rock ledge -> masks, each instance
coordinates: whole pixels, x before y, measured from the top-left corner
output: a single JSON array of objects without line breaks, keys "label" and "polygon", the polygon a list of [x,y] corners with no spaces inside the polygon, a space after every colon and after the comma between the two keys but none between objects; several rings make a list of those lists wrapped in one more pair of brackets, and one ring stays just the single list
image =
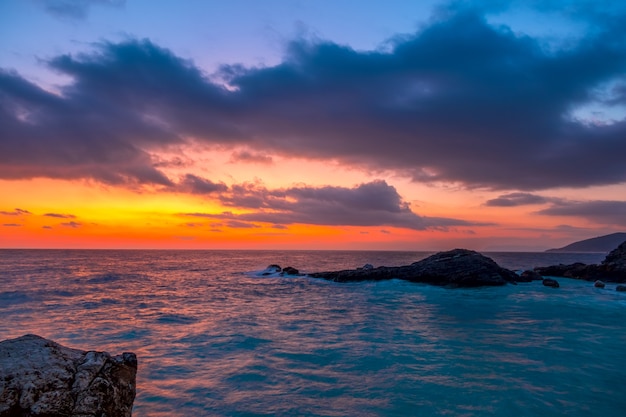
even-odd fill
[{"label": "rock ledge", "polygon": [[594,264],[589,265],[581,263],[576,263],[567,265],[563,264],[544,267],[540,267],[533,269],[542,276],[549,276],[573,278],[591,281],[601,280],[605,282],[626,283],[626,240],[607,255],[600,265]]},{"label": "rock ledge", "polygon": [[517,282],[518,275],[507,269],[500,267],[495,261],[477,252],[464,249],[455,249],[447,252],[440,252],[422,260],[406,266],[393,267],[361,268],[350,270],[310,273],[309,276],[340,282],[346,282],[372,280],[400,279],[414,282],[427,283],[437,285],[461,287],[494,286]]},{"label": "rock ledge", "polygon": [[21,337],[0,342],[0,417],[130,417],[136,392],[137,359],[135,353],[126,353],[116,356],[112,356],[105,352],[85,351],[69,348],[36,335],[29,334]]}]

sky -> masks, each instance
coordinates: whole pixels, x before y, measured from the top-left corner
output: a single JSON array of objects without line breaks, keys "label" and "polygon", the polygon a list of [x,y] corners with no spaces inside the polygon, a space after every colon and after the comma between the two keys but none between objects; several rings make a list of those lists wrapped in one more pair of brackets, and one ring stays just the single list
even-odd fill
[{"label": "sky", "polygon": [[0,248],[300,249],[409,250],[445,250],[457,247],[486,251],[534,251],[563,246],[574,241],[626,230],[626,3],[613,1],[505,1],[231,0],[227,1],[73,0],[0,0]]}]

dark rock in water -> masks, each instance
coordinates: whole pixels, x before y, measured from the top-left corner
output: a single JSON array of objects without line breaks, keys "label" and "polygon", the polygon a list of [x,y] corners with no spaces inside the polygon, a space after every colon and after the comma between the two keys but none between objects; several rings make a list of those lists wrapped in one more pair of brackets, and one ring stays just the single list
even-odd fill
[{"label": "dark rock in water", "polygon": [[368,263],[366,264],[360,268],[359,269],[365,270],[369,270],[374,269],[373,265]]},{"label": "dark rock in water", "polygon": [[578,278],[586,274],[589,266],[583,263],[576,263],[572,264],[562,264],[545,267],[538,267],[533,270],[542,276],[552,276],[572,278]]},{"label": "dark rock in water", "polygon": [[604,282],[600,280],[596,280],[594,283],[594,287],[599,288],[605,288],[605,284]]},{"label": "dark rock in water", "polygon": [[112,356],[105,352],[85,351],[64,347],[54,342],[35,335],[26,335],[21,337],[0,342],[0,417],[130,417],[136,392],[137,357],[132,353]]},{"label": "dark rock in water", "polygon": [[282,270],[282,274],[289,275],[300,275],[299,270],[295,269],[297,268],[290,267],[286,267]]},{"label": "dark rock in water", "polygon": [[616,290],[616,291],[621,292],[626,292],[626,285],[617,285]]},{"label": "dark rock in water", "polygon": [[586,265],[581,263],[577,263],[569,265],[560,265],[535,268],[535,271],[544,276],[552,276],[582,279],[592,281],[598,280],[621,283],[626,282],[626,242],[624,242],[608,254],[603,262],[599,265]]},{"label": "dark rock in water", "polygon": [[540,274],[535,271],[531,270],[526,270],[522,272],[517,280],[519,282],[524,282],[539,281],[543,280],[543,278]]},{"label": "dark rock in water", "polygon": [[543,281],[543,285],[549,287],[555,288],[559,288],[560,287],[559,283],[555,280],[550,278],[544,278]]},{"label": "dark rock in water", "polygon": [[275,264],[272,264],[267,267],[266,268],[266,269],[260,274],[264,276],[276,274],[281,272],[282,270],[280,266]]},{"label": "dark rock in water", "polygon": [[340,282],[346,282],[372,280],[400,279],[415,282],[464,287],[503,285],[507,283],[515,283],[518,274],[501,267],[491,259],[474,251],[462,249],[456,249],[445,252],[441,252],[407,266],[392,267],[362,268],[351,270],[321,272],[309,274],[310,276]]}]

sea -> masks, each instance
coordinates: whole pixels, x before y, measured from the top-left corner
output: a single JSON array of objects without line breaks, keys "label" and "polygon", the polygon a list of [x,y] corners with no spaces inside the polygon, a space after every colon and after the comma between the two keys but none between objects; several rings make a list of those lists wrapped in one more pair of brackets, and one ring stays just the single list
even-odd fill
[{"label": "sea", "polygon": [[[626,293],[615,291],[615,284],[600,290],[590,282],[559,278],[560,289],[544,287],[540,282],[481,288],[447,288],[395,280],[376,282],[338,283],[305,277],[262,275],[267,265],[293,266],[303,273],[361,267],[365,264],[394,266],[412,263],[431,254],[420,252],[324,251],[0,250],[0,341],[33,333],[82,350],[103,350],[113,354],[131,351],[138,355],[137,393],[133,416],[567,416],[626,416]],[[599,263],[605,254],[485,253],[502,266],[515,270],[572,262]]]}]

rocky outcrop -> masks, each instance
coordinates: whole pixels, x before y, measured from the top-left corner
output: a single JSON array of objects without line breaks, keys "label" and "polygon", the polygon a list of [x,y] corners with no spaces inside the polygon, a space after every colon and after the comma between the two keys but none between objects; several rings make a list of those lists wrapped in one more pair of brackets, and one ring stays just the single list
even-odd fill
[{"label": "rocky outcrop", "polygon": [[474,251],[463,249],[456,249],[446,252],[441,252],[407,266],[391,267],[371,267],[348,270],[312,273],[308,276],[340,282],[375,280],[400,279],[415,282],[461,287],[491,286],[515,283],[518,278],[517,274],[507,269],[501,267],[491,259]]},{"label": "rocky outcrop", "polygon": [[601,271],[608,275],[612,276],[616,278],[621,278],[620,282],[626,282],[626,240],[614,250],[610,252],[600,266]]},{"label": "rocky outcrop", "polygon": [[517,280],[519,282],[524,282],[541,281],[543,278],[540,274],[534,271],[530,270],[526,270],[522,272]]},{"label": "rocky outcrop", "polygon": [[26,335],[21,337],[0,342],[0,417],[130,417],[136,392],[137,357],[132,353],[112,356],[105,352],[85,351],[69,348],[35,335]]},{"label": "rocky outcrop", "polygon": [[555,288],[559,288],[560,286],[558,282],[558,281],[555,280],[550,278],[545,278],[544,280],[543,278],[542,284],[545,286]]},{"label": "rocky outcrop", "polygon": [[283,275],[296,275],[294,276],[300,275],[300,271],[295,268],[291,267],[288,266],[283,269],[282,272]]},{"label": "rocky outcrop", "polygon": [[263,270],[260,274],[260,276],[297,276],[301,275],[299,271],[295,268],[289,266],[282,269],[278,264],[271,264]]},{"label": "rocky outcrop", "polygon": [[588,265],[581,263],[576,263],[568,265],[561,264],[552,266],[535,268],[536,272],[543,276],[551,276],[581,279],[592,281],[601,280],[605,282],[611,282],[622,283],[626,282],[626,242],[624,242],[615,249],[609,253],[601,264],[596,264]]}]

